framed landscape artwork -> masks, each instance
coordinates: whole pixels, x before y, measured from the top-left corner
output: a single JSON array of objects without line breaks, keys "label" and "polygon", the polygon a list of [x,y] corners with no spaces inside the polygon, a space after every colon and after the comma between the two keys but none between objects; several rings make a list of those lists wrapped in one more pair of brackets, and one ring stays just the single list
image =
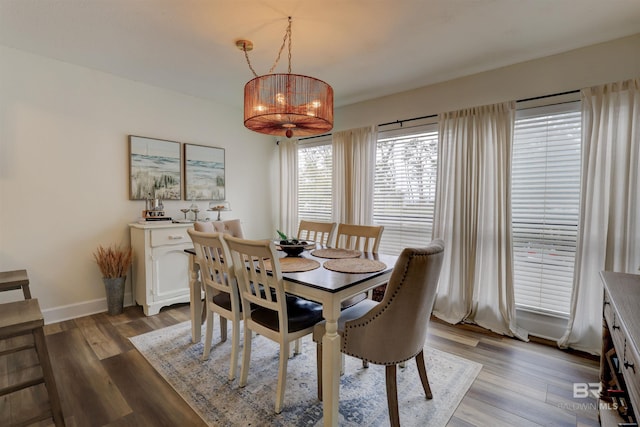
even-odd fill
[{"label": "framed landscape artwork", "polygon": [[179,142],[169,141],[130,135],[129,140],[130,168],[130,200],[143,200],[149,198],[157,198],[165,200],[181,200],[181,151]]},{"label": "framed landscape artwork", "polygon": [[196,145],[192,144],[184,144],[185,184],[185,200],[224,200],[225,196],[225,152],[223,148]]}]

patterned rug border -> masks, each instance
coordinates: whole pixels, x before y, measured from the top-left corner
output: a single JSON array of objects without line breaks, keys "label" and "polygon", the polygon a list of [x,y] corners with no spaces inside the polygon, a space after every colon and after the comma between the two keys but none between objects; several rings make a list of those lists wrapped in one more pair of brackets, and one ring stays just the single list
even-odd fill
[{"label": "patterned rug border", "polygon": [[[273,410],[277,377],[278,345],[263,337],[255,336],[252,345],[251,365],[247,387],[239,388],[236,380],[230,384],[227,380],[231,337],[224,343],[220,342],[218,317],[216,316],[214,339],[209,360],[202,362],[201,357],[204,338],[200,343],[192,344],[190,322],[185,322],[129,338],[132,343],[151,365],[209,426],[249,425],[254,426],[322,426],[322,405],[316,398],[315,345],[308,336],[303,339],[302,354],[289,358],[284,408],[278,416]],[[414,362],[409,360],[406,368],[398,370],[398,394],[402,427],[430,425],[434,427],[446,425],[482,368],[479,363],[432,348],[427,345],[425,349],[425,361],[434,398],[426,401]],[[384,379],[384,366],[373,365],[363,370],[359,359],[345,357],[345,375],[341,378],[340,393],[340,426],[388,426],[388,417]],[[211,381],[203,381],[198,369],[207,373]],[[274,368],[267,368],[265,364],[273,364]]]}]

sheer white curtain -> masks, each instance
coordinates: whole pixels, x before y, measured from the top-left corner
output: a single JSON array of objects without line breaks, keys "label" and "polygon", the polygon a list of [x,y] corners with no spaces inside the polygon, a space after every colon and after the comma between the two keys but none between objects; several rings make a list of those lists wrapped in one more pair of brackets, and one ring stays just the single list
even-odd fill
[{"label": "sheer white curtain", "polygon": [[280,191],[279,222],[278,229],[284,232],[288,235],[297,235],[298,225],[298,143],[297,139],[286,139],[279,142],[280,172]]},{"label": "sheer white curtain", "polygon": [[640,78],[586,89],[582,90],[583,126],[582,174],[580,219],[570,318],[567,331],[558,343],[561,348],[570,347],[596,354],[601,353],[603,289],[599,272],[605,270],[637,274],[640,263],[640,204],[639,200],[640,174]]},{"label": "sheer white curtain", "polygon": [[438,173],[433,238],[444,238],[446,246],[434,312],[436,316],[450,323],[471,322],[499,333],[526,339],[527,333],[516,327],[513,282],[511,218],[511,162],[513,129],[515,116],[515,103],[509,102],[442,114],[439,118],[439,136]]},{"label": "sheer white curtain", "polygon": [[377,126],[370,126],[361,128],[337,132],[333,134],[332,141],[333,165],[334,176],[332,185],[333,211],[333,220],[340,223],[361,224],[372,224],[373,218],[373,192],[376,158]]}]

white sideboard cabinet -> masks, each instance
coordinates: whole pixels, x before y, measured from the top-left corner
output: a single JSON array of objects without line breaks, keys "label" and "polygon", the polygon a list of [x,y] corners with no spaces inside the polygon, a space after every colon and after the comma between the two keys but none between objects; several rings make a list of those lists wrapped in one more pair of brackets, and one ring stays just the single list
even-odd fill
[{"label": "white sideboard cabinet", "polygon": [[190,302],[189,275],[189,255],[183,250],[194,247],[187,231],[193,224],[152,224],[130,223],[131,243],[134,253],[134,258],[132,266],[132,286],[135,302],[143,307],[145,315],[157,314],[162,307],[177,303]]}]

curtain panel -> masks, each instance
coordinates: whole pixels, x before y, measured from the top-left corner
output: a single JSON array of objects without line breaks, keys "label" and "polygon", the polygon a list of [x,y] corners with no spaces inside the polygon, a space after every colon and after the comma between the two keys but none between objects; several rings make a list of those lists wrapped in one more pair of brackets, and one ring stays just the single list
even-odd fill
[{"label": "curtain panel", "polygon": [[279,142],[280,176],[280,195],[279,218],[279,229],[289,235],[297,236],[298,224],[298,139],[286,139]]},{"label": "curtain panel", "polygon": [[595,354],[601,352],[603,288],[599,273],[604,270],[637,274],[640,263],[640,204],[639,200],[640,174],[640,78],[608,84],[582,90],[583,136],[580,220],[570,317],[566,333],[557,343],[562,348],[573,348]]},{"label": "curtain panel", "polygon": [[470,322],[502,334],[527,339],[527,333],[516,327],[513,274],[511,222],[511,163],[513,128],[515,117],[515,102],[509,102],[441,114],[439,118],[439,160],[433,234],[433,238],[443,238],[446,243],[444,258],[434,310],[436,316],[450,323]]},{"label": "curtain panel", "polygon": [[373,220],[373,198],[376,158],[377,126],[369,126],[361,128],[337,132],[332,135],[333,169],[334,175],[332,185],[333,211],[333,220],[339,223],[358,224],[369,225]]}]

